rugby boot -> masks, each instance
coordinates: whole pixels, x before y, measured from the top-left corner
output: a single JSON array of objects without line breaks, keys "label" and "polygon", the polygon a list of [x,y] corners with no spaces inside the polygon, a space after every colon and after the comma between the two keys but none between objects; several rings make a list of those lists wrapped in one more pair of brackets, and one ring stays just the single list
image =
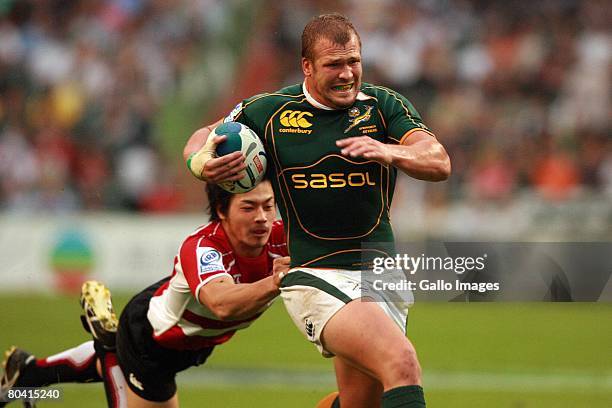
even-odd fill
[{"label": "rugby boot", "polygon": [[80,299],[80,303],[84,313],[81,317],[82,325],[106,350],[114,350],[116,343],[115,337],[117,332],[118,320],[112,306],[111,295],[110,291],[102,283],[95,281],[86,281],[82,286]]},{"label": "rugby boot", "polygon": [[[0,379],[0,407],[4,407],[8,402],[6,401],[9,391],[17,382],[21,374],[27,365],[35,361],[35,356],[14,346],[12,346],[9,350],[5,351],[5,358],[2,363],[3,373]],[[26,408],[33,408],[37,406],[34,401],[27,400],[23,400],[23,406]]]}]

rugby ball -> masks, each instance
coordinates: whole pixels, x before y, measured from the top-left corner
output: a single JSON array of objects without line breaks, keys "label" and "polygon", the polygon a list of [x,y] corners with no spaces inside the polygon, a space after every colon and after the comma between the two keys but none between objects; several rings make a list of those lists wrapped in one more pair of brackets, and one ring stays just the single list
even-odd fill
[{"label": "rugby ball", "polygon": [[263,144],[257,135],[247,126],[238,122],[228,122],[220,125],[213,130],[213,135],[226,135],[226,140],[218,144],[216,148],[216,153],[218,157],[226,155],[236,151],[241,151],[245,157],[245,163],[246,167],[244,177],[237,181],[230,181],[218,184],[220,187],[231,193],[243,193],[252,190],[263,178],[265,174],[267,166],[267,159]]}]

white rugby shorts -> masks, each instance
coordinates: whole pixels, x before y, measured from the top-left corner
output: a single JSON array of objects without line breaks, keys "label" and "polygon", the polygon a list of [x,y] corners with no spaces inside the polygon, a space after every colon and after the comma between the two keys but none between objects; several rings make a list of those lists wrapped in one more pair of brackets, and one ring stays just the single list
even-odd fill
[{"label": "white rugby shorts", "polygon": [[314,344],[324,357],[333,357],[334,355],[323,347],[320,336],[326,324],[334,314],[351,301],[364,297],[372,298],[405,334],[408,314],[408,308],[413,304],[413,296],[411,292],[405,292],[376,291],[372,290],[371,274],[363,273],[364,279],[362,281],[362,272],[358,270],[300,268],[292,268],[281,281],[281,297],[290,316],[298,328],[310,342]]}]

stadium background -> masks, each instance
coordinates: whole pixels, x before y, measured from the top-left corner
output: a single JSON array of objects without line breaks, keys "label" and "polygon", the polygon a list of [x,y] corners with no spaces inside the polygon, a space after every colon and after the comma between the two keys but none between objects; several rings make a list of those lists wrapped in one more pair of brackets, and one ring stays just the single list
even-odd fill
[{"label": "stadium background", "polygon": [[[299,34],[311,15],[334,10],[350,15],[362,35],[365,81],[389,85],[408,97],[447,148],[453,162],[453,176],[447,183],[429,184],[400,177],[392,215],[399,239],[610,241],[612,236],[611,10],[606,1],[545,0],[532,2],[514,1],[441,0],[301,1],[140,0],[0,1],[0,348],[16,344],[41,356],[87,340],[80,326],[74,286],[85,276],[102,279],[111,287],[120,310],[132,291],[170,272],[173,253],[184,235],[205,221],[203,187],[188,174],[179,154],[191,131],[224,115],[243,97],[299,81]],[[457,304],[423,303],[412,309],[409,330],[424,366],[426,390],[431,407],[610,407],[612,399],[612,306],[605,303],[554,303]],[[253,327],[216,351],[209,364],[180,376],[182,405],[293,407],[310,407],[335,385],[330,366],[298,335],[279,303]],[[62,406],[105,406],[100,385],[66,386]]]}]

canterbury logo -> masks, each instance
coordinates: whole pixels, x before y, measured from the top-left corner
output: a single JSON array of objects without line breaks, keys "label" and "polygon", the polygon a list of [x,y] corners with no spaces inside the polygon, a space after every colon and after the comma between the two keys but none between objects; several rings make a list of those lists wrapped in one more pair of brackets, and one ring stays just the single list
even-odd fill
[{"label": "canterbury logo", "polygon": [[308,319],[306,319],[305,324],[305,330],[307,335],[309,339],[314,340],[316,332],[315,331],[315,325]]},{"label": "canterbury logo", "polygon": [[144,391],[144,388],[141,382],[137,379],[133,373],[130,373],[129,376],[129,381],[137,388],[142,391]]},{"label": "canterbury logo", "polygon": [[286,110],[281,113],[280,119],[280,123],[284,126],[288,127],[301,128],[308,128],[313,125],[304,117],[313,117],[314,115],[309,112]]}]

